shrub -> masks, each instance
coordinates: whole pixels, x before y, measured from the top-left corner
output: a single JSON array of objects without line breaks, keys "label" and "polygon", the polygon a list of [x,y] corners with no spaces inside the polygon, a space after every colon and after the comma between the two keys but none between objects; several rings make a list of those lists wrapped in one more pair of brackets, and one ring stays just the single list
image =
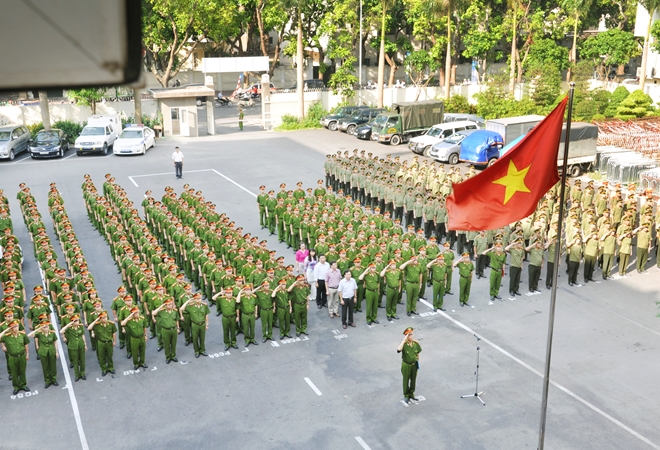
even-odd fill
[{"label": "shrub", "polygon": [[591,121],[594,114],[597,113],[596,109],[597,103],[593,100],[581,100],[575,107],[575,112],[576,120],[581,121]]},{"label": "shrub", "polygon": [[62,130],[68,137],[70,143],[74,143],[75,141],[82,131],[82,130],[86,123],[82,124],[67,120],[68,121],[58,121],[53,124],[53,128],[57,128]]},{"label": "shrub", "polygon": [[445,100],[445,113],[457,113],[474,114],[476,111],[476,106],[470,104],[467,97],[460,95],[452,95],[449,100]]},{"label": "shrub", "polygon": [[38,123],[30,125],[26,125],[31,134],[31,139],[35,139],[38,132],[44,129],[42,121]]},{"label": "shrub", "polygon": [[647,116],[655,110],[651,105],[653,102],[649,95],[640,90],[637,90],[630,93],[626,99],[621,102],[617,108],[617,113],[615,117],[623,120],[627,120],[633,118],[639,118]]},{"label": "shrub", "polygon": [[321,103],[317,102],[310,106],[305,117],[302,121],[295,116],[288,114],[282,115],[282,124],[274,129],[277,131],[286,131],[302,129],[306,129],[321,128],[320,119],[329,113],[325,110],[324,110]]},{"label": "shrub", "polygon": [[598,121],[602,121],[606,120],[606,116],[603,114],[594,114],[592,118],[593,123],[594,122]]},{"label": "shrub", "polygon": [[603,114],[609,105],[612,95],[609,91],[602,89],[595,89],[591,94],[591,99],[595,102],[596,110],[596,114]]},{"label": "shrub", "polygon": [[630,94],[630,91],[624,86],[619,86],[614,90],[610,96],[609,103],[603,113],[607,118],[613,118],[617,113],[617,109],[621,102],[627,98]]}]

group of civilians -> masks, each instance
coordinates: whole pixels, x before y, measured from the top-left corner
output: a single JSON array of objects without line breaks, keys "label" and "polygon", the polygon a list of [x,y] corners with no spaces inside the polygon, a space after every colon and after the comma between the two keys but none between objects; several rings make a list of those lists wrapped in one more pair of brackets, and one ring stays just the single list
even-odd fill
[{"label": "group of civilians", "polygon": [[311,287],[310,292],[310,300],[316,300],[317,309],[328,308],[330,318],[339,317],[339,308],[341,304],[341,315],[342,325],[345,330],[348,326],[355,327],[353,316],[354,309],[357,298],[357,283],[348,270],[343,275],[337,266],[336,261],[327,262],[324,254],[318,255],[314,249],[307,249],[305,244],[301,243],[300,248],[295,255],[297,272],[305,275],[307,280]]}]

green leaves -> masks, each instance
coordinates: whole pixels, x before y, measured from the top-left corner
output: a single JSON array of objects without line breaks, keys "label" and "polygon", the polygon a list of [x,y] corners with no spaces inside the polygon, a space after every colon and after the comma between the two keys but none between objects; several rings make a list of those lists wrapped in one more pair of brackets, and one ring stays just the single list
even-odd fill
[{"label": "green leaves", "polygon": [[584,58],[592,59],[597,65],[601,66],[601,72],[604,78],[609,74],[611,67],[625,64],[629,62],[631,58],[638,56],[641,53],[638,42],[632,33],[615,29],[611,29],[588,38],[582,45],[580,55]]}]

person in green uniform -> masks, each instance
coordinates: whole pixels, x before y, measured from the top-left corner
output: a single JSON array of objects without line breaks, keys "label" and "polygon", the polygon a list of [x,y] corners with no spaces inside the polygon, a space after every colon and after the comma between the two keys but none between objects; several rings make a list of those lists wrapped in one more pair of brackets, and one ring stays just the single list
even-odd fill
[{"label": "person in green uniform", "polygon": [[583,275],[585,284],[590,281],[594,281],[593,276],[596,266],[598,258],[599,242],[598,234],[596,230],[596,224],[592,222],[589,226],[589,232],[584,235],[584,271]]},{"label": "person in green uniform", "polygon": [[583,247],[581,238],[577,235],[572,241],[567,244],[567,250],[569,255],[568,270],[568,278],[569,286],[577,285],[577,288],[581,286],[577,280],[578,273],[583,254]]},{"label": "person in green uniform", "polygon": [[179,308],[181,320],[183,320],[183,312],[187,310],[192,326],[192,341],[196,358],[199,358],[200,355],[204,356],[208,356],[205,349],[205,337],[208,326],[210,310],[207,304],[202,301],[202,296],[200,292],[197,292]]},{"label": "person in green uniform", "polygon": [[280,340],[290,337],[290,326],[291,322],[292,306],[286,284],[287,284],[287,280],[283,278],[279,280],[277,285],[271,294],[271,298],[275,298],[275,303],[278,319],[278,326],[280,334]]},{"label": "person in green uniform", "polygon": [[451,291],[453,275],[453,271],[454,263],[455,256],[449,242],[444,242],[442,255],[443,253],[445,264],[447,265],[446,282],[446,286],[445,295],[454,295]]},{"label": "person in green uniform", "polygon": [[14,319],[9,323],[9,327],[0,333],[0,342],[3,350],[8,356],[8,366],[14,390],[12,395],[17,395],[20,390],[30,392],[26,379],[26,367],[29,356],[29,347],[28,349],[29,340],[24,331],[19,330],[19,321]]},{"label": "person in green uniform", "polygon": [[242,321],[246,349],[251,344],[258,345],[255,339],[255,325],[257,309],[257,297],[250,283],[247,283],[238,293],[236,300]]},{"label": "person in green uniform", "polygon": [[502,299],[499,295],[499,291],[501,282],[504,264],[506,263],[506,253],[503,251],[501,243],[497,243],[497,244],[483,252],[482,255],[487,255],[490,260],[490,288],[489,292],[491,302],[495,299]]},{"label": "person in green uniform", "polygon": [[237,349],[236,340],[236,325],[238,321],[238,307],[235,299],[233,295],[233,290],[232,286],[227,286],[224,290],[214,295],[213,299],[216,300],[216,303],[222,315],[222,323],[225,347],[224,348],[225,352],[231,347]]},{"label": "person in green uniform", "polygon": [[614,231],[609,224],[604,224],[604,229],[600,238],[600,243],[601,241],[603,255],[602,272],[603,281],[611,278],[611,272],[614,261],[614,257],[616,246],[616,236]]},{"label": "person in green uniform", "polygon": [[59,354],[56,343],[57,339],[56,333],[52,330],[50,322],[46,320],[40,323],[37,328],[28,335],[28,338],[34,338],[36,350],[40,357],[45,384],[44,388],[47,389],[50,385],[59,386],[57,379],[57,372],[56,359],[59,358]]},{"label": "person in green uniform", "polygon": [[174,305],[173,299],[168,298],[164,303],[154,310],[152,312],[152,316],[156,318],[161,331],[166,359],[166,363],[174,362],[178,362],[176,355],[176,346],[179,329],[178,313]]},{"label": "person in green uniform", "polygon": [[298,337],[302,334],[308,335],[307,330],[307,314],[309,307],[309,301],[310,289],[306,281],[305,276],[301,274],[297,277],[295,282],[290,285],[287,289],[288,292],[292,294],[293,311],[296,330],[296,336]]},{"label": "person in green uniform", "polygon": [[458,267],[460,280],[459,281],[459,300],[461,307],[470,305],[468,303],[469,299],[472,279],[472,274],[474,271],[474,266],[470,259],[470,255],[469,252],[463,252],[462,257],[453,262],[453,267]]},{"label": "person in green uniform", "polygon": [[113,349],[116,343],[116,337],[117,329],[115,322],[108,320],[107,312],[104,311],[87,327],[90,332],[93,332],[97,339],[97,356],[103,377],[109,372],[115,374],[113,359]]},{"label": "person in green uniform", "polygon": [[358,279],[364,282],[365,286],[366,310],[366,320],[368,325],[371,325],[372,323],[379,324],[377,319],[378,305],[378,299],[380,288],[380,280],[379,275],[376,271],[376,263],[370,263],[368,267],[359,275]]},{"label": "person in green uniform", "polygon": [[[114,317],[114,321],[118,323],[118,314],[121,309],[125,306],[125,298],[127,294],[126,288],[122,284],[117,290],[118,296],[114,298],[111,306],[111,310]],[[125,345],[125,337],[124,333],[121,328],[118,330],[119,338],[119,348],[123,349]]]},{"label": "person in green uniform", "polygon": [[426,268],[431,270],[431,276],[433,292],[432,295],[432,302],[434,310],[436,311],[440,310],[445,311],[443,307],[444,295],[446,279],[447,267],[444,260],[444,255],[440,253],[426,265]]},{"label": "person in green uniform", "polygon": [[239,128],[240,131],[243,131],[243,127],[244,113],[242,108],[239,108],[239,114],[238,118]]},{"label": "person in green uniform", "polygon": [[515,297],[517,295],[521,295],[519,291],[523,261],[525,254],[525,249],[523,245],[524,243],[522,239],[518,239],[507,246],[504,250],[510,254],[509,285],[509,293],[511,297]]},{"label": "person in green uniform", "polygon": [[126,335],[128,339],[128,344],[130,347],[134,365],[134,370],[136,370],[140,367],[149,368],[145,362],[146,348],[148,321],[145,316],[141,315],[139,307],[136,306],[130,309],[130,315],[121,321],[121,326],[126,329]]},{"label": "person in green uniform", "polygon": [[272,340],[273,317],[275,310],[274,302],[270,286],[270,282],[268,279],[264,279],[261,283],[261,287],[256,291],[257,299],[257,312],[261,320],[262,330],[262,343],[265,343],[268,339]]},{"label": "person in green uniform", "polygon": [[266,186],[262,184],[259,188],[260,192],[257,198],[258,207],[259,211],[260,223],[261,229],[263,229],[268,225],[267,220],[267,212],[266,203],[269,197],[266,191]]},{"label": "person in green uniform", "polygon": [[386,267],[380,272],[380,276],[385,279],[386,309],[386,316],[388,321],[397,320],[399,319],[396,312],[399,296],[402,288],[403,278],[403,271],[397,267],[397,260],[391,259]]},{"label": "person in green uniform", "polygon": [[85,369],[85,353],[87,350],[87,346],[84,329],[86,329],[81,325],[79,315],[75,314],[71,317],[71,321],[60,329],[60,333],[67,344],[69,354],[74,371],[76,382],[81,379],[86,380]]},{"label": "person in green uniform", "polygon": [[[639,274],[645,272],[646,263],[647,261],[651,246],[651,234],[648,226],[645,224],[633,230],[633,235],[637,235],[637,242],[636,246],[637,250],[637,258],[636,269]],[[586,265],[586,255],[585,257],[585,267]]]},{"label": "person in green uniform", "polygon": [[418,341],[413,338],[413,327],[408,327],[403,331],[404,338],[397,348],[397,352],[402,354],[401,372],[403,377],[403,390],[404,402],[409,403],[411,400],[418,401],[414,394],[416,386],[416,380],[419,367],[419,354],[422,350],[421,346]]},{"label": "person in green uniform", "polygon": [[418,314],[416,310],[417,303],[419,299],[419,294],[423,276],[423,272],[425,269],[418,261],[418,257],[414,256],[409,260],[400,265],[399,268],[404,271],[404,276],[406,283],[406,295],[407,299],[406,308],[407,316],[409,317],[413,314]]},{"label": "person in green uniform", "polygon": [[619,262],[619,274],[622,278],[626,276],[626,271],[629,261],[632,249],[632,230],[630,224],[630,218],[624,218],[622,223],[617,230],[617,238]]},{"label": "person in green uniform", "polygon": [[537,240],[525,249],[529,254],[529,259],[528,274],[529,278],[528,283],[530,293],[541,292],[538,288],[538,284],[544,259],[544,249],[541,241]]}]

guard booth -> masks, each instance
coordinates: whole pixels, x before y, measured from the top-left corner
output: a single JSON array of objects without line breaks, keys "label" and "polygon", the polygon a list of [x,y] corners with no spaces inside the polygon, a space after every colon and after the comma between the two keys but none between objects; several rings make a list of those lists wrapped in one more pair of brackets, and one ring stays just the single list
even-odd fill
[{"label": "guard booth", "polygon": [[178,136],[195,137],[199,136],[197,104],[198,99],[205,99],[207,112],[208,134],[215,135],[213,104],[213,99],[215,95],[214,89],[201,84],[169,88],[150,89],[153,96],[158,101],[160,110],[163,117],[163,134],[166,136]]}]

